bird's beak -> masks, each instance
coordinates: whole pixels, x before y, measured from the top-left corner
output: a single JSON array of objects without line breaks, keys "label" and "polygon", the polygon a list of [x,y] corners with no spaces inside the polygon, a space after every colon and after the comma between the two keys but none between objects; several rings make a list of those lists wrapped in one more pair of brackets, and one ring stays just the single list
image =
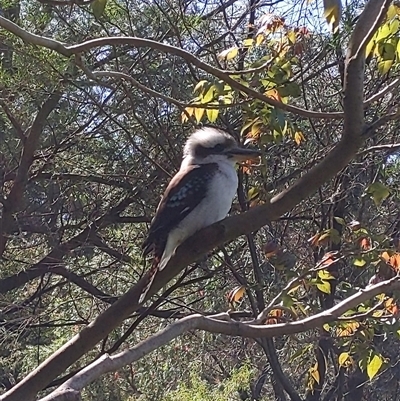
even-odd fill
[{"label": "bird's beak", "polygon": [[226,154],[232,158],[237,162],[243,162],[247,160],[258,161],[258,159],[261,155],[261,152],[260,152],[256,150],[237,147],[233,148],[226,151]]}]

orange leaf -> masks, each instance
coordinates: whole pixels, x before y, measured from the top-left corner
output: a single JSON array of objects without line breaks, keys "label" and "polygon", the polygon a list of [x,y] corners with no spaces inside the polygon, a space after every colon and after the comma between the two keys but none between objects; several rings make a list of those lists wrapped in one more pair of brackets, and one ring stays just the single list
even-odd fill
[{"label": "orange leaf", "polygon": [[386,308],[387,311],[393,315],[398,315],[399,311],[399,307],[395,304],[391,305],[390,307]]},{"label": "orange leaf", "polygon": [[307,241],[310,245],[310,246],[314,247],[318,245],[319,237],[320,237],[320,233],[318,233],[316,234],[307,240]]},{"label": "orange leaf", "polygon": [[353,335],[360,326],[361,325],[357,322],[348,322],[344,327],[340,328],[337,329],[337,333],[338,337],[345,337]]},{"label": "orange leaf", "polygon": [[369,238],[365,237],[363,238],[361,238],[359,242],[360,242],[360,245],[361,249],[366,250],[372,249],[371,248],[371,242]]},{"label": "orange leaf", "polygon": [[381,257],[384,261],[388,263],[390,258],[390,256],[388,252],[386,251],[384,251],[381,255]]},{"label": "orange leaf", "polygon": [[276,100],[277,101],[282,102],[281,96],[280,96],[279,92],[275,89],[271,89],[267,91],[266,90],[265,95],[271,98]]},{"label": "orange leaf", "polygon": [[390,313],[395,315],[396,314],[397,314],[399,310],[397,305],[394,299],[392,298],[390,298],[385,301],[384,306],[385,310]]},{"label": "orange leaf", "polygon": [[232,303],[240,301],[240,299],[244,296],[246,288],[244,287],[246,286],[238,286],[240,287],[236,287],[227,294],[227,298],[229,303]]},{"label": "orange leaf", "polygon": [[271,310],[269,314],[271,316],[278,317],[282,317],[283,313],[284,312],[280,309],[273,309],[275,310]]},{"label": "orange leaf", "polygon": [[301,143],[301,142],[305,141],[305,138],[303,132],[299,131],[296,131],[294,135],[294,139],[297,145],[299,146]]},{"label": "orange leaf", "polygon": [[400,254],[396,253],[390,257],[390,258],[388,263],[393,267],[395,271],[396,271],[400,270]]},{"label": "orange leaf", "polygon": [[283,311],[280,309],[274,309],[269,312],[269,316],[265,323],[266,324],[275,324],[279,323],[279,318],[283,316]]},{"label": "orange leaf", "polygon": [[336,259],[334,258],[334,254],[331,252],[329,252],[325,254],[321,260],[320,265],[322,267],[327,267],[335,263],[336,263]]}]

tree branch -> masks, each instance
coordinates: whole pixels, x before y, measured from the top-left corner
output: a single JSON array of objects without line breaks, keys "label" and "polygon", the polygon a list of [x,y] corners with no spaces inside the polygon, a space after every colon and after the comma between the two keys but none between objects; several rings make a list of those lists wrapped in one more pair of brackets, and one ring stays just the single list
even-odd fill
[{"label": "tree branch", "polygon": [[22,153],[19,165],[10,193],[5,201],[2,218],[0,220],[0,225],[1,229],[0,236],[0,257],[4,252],[7,241],[7,237],[5,234],[9,232],[14,220],[13,213],[17,211],[20,206],[27,180],[28,172],[34,159],[34,155],[39,143],[39,139],[45,124],[47,118],[57,104],[62,94],[54,91],[44,103],[37,114],[26,138],[24,141]]},{"label": "tree branch", "polygon": [[[277,219],[309,196],[317,191],[319,187],[333,177],[348,164],[356,154],[363,142],[362,136],[364,123],[362,99],[363,93],[364,59],[356,53],[363,47],[361,35],[366,30],[369,34],[372,26],[376,29],[375,18],[383,6],[389,6],[390,0],[370,0],[358,21],[351,37],[346,66],[344,91],[345,114],[344,132],[341,139],[323,160],[306,173],[289,188],[276,196],[268,203],[251,209],[245,213],[233,216],[200,231],[180,246],[166,267],[159,273],[148,294],[150,296],[155,293],[189,264],[197,260],[213,248],[244,234],[257,230],[271,221]],[[105,337],[128,316],[139,308],[138,299],[147,280],[146,275],[125,294],[78,334],[40,365],[25,378],[3,396],[3,401],[31,401],[39,391]],[[219,333],[251,336],[276,335],[289,334],[303,329],[311,317],[303,321],[274,326],[274,334],[267,329],[268,334],[261,331],[266,329],[237,322],[233,323],[216,321],[205,320],[201,316],[204,331],[218,328]],[[117,44],[130,42],[134,46],[149,46],[164,51],[171,51],[200,66],[204,68],[204,64],[187,52],[167,45],[135,38],[108,38],[90,41],[85,44],[70,47],[65,53],[66,48],[58,42],[52,41],[50,45],[56,47],[67,55],[71,52],[85,51],[96,45]],[[318,319],[313,321],[318,326],[332,318],[327,315],[318,315]],[[336,305],[329,313],[344,313]],[[217,69],[219,75],[228,81],[223,71]],[[243,92],[249,94],[248,88],[243,87]],[[350,297],[348,306],[350,307],[353,297]],[[361,296],[356,302],[363,302]],[[379,291],[385,291],[384,285]],[[5,21],[0,18],[0,25]],[[332,119],[334,114],[328,113]]]},{"label": "tree branch", "polygon": [[[59,269],[61,261],[67,253],[83,244],[88,243],[90,238],[92,238],[99,229],[109,224],[114,222],[114,217],[123,211],[133,200],[133,198],[128,198],[121,201],[118,205],[111,209],[105,214],[96,220],[85,229],[74,237],[54,248],[50,253],[37,263],[36,263],[29,268],[18,273],[0,280],[0,294],[3,294],[21,286],[33,279],[39,277],[46,273],[53,272],[63,275],[68,278],[66,274]],[[95,295],[98,296],[102,296],[101,291]],[[73,272],[69,277],[71,279],[72,279]],[[77,275],[76,282],[79,282]],[[108,298],[107,294],[104,295]]]},{"label": "tree branch", "polygon": [[105,373],[115,371],[142,358],[157,349],[165,345],[174,339],[189,331],[196,330],[203,330],[208,332],[250,338],[267,338],[304,332],[338,320],[343,314],[370,299],[382,293],[386,293],[400,288],[400,280],[398,276],[361,290],[331,308],[313,316],[294,322],[269,325],[256,325],[231,320],[229,314],[221,314],[207,317],[197,314],[186,317],[174,323],[131,348],[112,356],[105,354],[97,360],[83,369],[64,383],[60,387],[39,401],[58,401],[65,400],[68,393],[72,400],[80,400],[79,396],[82,389]]},{"label": "tree branch", "polygon": [[66,46],[62,43],[58,41],[33,34],[26,31],[10,21],[0,16],[0,26],[6,29],[22,39],[26,42],[47,48],[67,57],[89,51],[93,48],[97,47],[123,45],[130,45],[136,47],[147,47],[175,55],[181,57],[187,62],[192,64],[210,74],[221,79],[233,88],[267,104],[298,115],[310,118],[331,119],[340,119],[344,116],[342,112],[320,112],[307,110],[280,102],[241,84],[229,76],[232,72],[216,68],[202,61],[189,52],[177,47],[147,39],[132,37],[109,37],[90,40],[76,45]]}]

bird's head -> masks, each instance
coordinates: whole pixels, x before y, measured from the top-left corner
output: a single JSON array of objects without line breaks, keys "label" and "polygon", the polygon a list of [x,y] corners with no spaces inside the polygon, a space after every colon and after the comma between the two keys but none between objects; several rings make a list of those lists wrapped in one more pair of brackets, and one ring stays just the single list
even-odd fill
[{"label": "bird's head", "polygon": [[235,139],[227,133],[218,129],[209,127],[205,127],[195,131],[188,139],[184,148],[184,164],[202,164],[220,162],[228,162],[233,163],[243,162],[247,160],[256,160],[260,156],[260,152],[255,150],[239,147]]}]

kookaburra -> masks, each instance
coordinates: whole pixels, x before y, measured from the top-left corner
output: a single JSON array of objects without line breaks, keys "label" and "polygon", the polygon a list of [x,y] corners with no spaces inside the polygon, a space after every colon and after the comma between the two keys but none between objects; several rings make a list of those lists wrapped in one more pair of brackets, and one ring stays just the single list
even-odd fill
[{"label": "kookaburra", "polygon": [[197,231],[216,222],[225,218],[229,211],[238,186],[238,180],[235,163],[257,158],[261,155],[258,151],[242,148],[238,146],[234,138],[224,131],[214,128],[206,127],[197,130],[190,136],[184,147],[183,158],[179,172],[172,178],[159,204],[149,230],[148,235],[142,246],[144,255],[153,252],[153,260],[146,285],[141,295],[139,302],[143,301],[152,283],[157,272],[165,267],[178,246]]}]

